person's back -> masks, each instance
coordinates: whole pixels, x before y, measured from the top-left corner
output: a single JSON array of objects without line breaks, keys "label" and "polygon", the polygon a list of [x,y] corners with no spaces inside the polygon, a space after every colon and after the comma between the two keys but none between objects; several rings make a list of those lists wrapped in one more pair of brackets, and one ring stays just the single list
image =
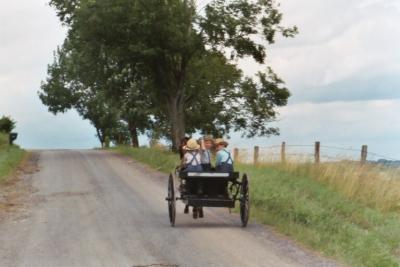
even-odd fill
[{"label": "person's back", "polygon": [[[234,171],[233,166],[233,160],[230,154],[226,149],[228,145],[228,143],[222,139],[215,139],[215,144],[217,152],[216,157],[216,171],[219,172],[232,172]],[[229,195],[228,190],[228,185],[227,181],[223,181],[219,183],[218,190],[219,191],[221,195],[225,196],[225,197]]]},{"label": "person's back", "polygon": [[187,151],[184,155],[183,162],[184,160],[185,171],[198,172],[202,171],[201,158],[201,154],[199,150],[194,150],[192,151]]},{"label": "person's back", "polygon": [[224,149],[217,152],[216,159],[217,157],[216,166],[216,171],[223,172],[232,172],[234,171],[233,164],[233,160],[231,156],[230,152]]},{"label": "person's back", "polygon": [[205,136],[201,141],[201,161],[203,168],[204,171],[211,171],[213,170],[211,162],[211,149],[212,149],[214,144],[212,143],[214,142],[212,136]]},{"label": "person's back", "polygon": [[230,153],[226,148],[228,145],[228,143],[222,139],[217,139],[215,143],[217,152],[216,157],[216,171],[223,172],[233,172],[234,170],[233,165],[234,163]]},{"label": "person's back", "polygon": [[200,147],[195,139],[191,139],[187,141],[187,146],[186,144],[185,151],[186,151],[183,158],[183,162],[184,171],[199,172],[203,170],[201,163],[201,156]]},{"label": "person's back", "polygon": [[[188,172],[202,172],[203,168],[201,162],[201,155],[200,146],[195,139],[189,139],[184,149],[186,151],[183,158],[183,167],[184,167],[183,171]],[[193,182],[187,184],[187,188],[188,192],[196,193],[200,196],[203,192],[203,186],[201,182],[197,181],[193,183]],[[203,217],[203,211],[202,207],[193,207],[193,215],[196,219],[198,216]],[[190,207],[186,204],[184,212],[188,213]]]}]

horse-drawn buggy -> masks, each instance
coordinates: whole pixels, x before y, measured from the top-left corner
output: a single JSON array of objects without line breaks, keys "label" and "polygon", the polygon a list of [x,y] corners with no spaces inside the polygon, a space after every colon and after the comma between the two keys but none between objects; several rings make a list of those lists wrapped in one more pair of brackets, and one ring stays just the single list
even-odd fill
[{"label": "horse-drawn buggy", "polygon": [[247,175],[243,174],[241,180],[239,172],[193,172],[181,171],[177,170],[176,175],[180,184],[179,188],[180,196],[175,196],[174,175],[170,174],[168,182],[168,195],[166,199],[168,202],[168,209],[171,226],[175,226],[176,210],[176,201],[180,200],[188,207],[192,207],[196,210],[205,207],[234,208],[236,203],[239,202],[241,225],[246,228],[249,217],[249,183]]}]

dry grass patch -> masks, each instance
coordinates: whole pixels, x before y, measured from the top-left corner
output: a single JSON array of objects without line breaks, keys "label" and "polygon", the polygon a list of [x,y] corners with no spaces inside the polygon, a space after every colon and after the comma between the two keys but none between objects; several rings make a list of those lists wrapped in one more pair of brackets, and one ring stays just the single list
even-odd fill
[{"label": "dry grass patch", "polygon": [[263,166],[275,168],[283,171],[287,171],[297,175],[306,175],[323,183],[340,192],[347,197],[382,211],[400,211],[400,169],[392,167],[387,167],[375,164],[368,164],[362,165],[356,162],[342,161],[343,162],[325,163],[317,165],[310,163],[299,163],[289,162],[285,164],[264,164]]}]

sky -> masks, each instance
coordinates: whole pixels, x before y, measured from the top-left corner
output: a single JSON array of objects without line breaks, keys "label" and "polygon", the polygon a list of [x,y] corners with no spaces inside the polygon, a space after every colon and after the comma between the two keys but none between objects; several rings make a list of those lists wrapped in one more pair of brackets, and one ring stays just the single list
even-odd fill
[{"label": "sky", "polygon": [[[365,144],[369,146],[369,150],[389,158],[400,159],[400,26],[400,0],[281,0],[281,9],[284,14],[283,24],[288,25],[297,25],[300,32],[295,38],[278,38],[275,44],[269,47],[268,64],[286,83],[292,94],[288,106],[279,109],[280,115],[278,121],[272,125],[281,128],[281,136],[246,140],[235,134],[231,135],[231,147],[251,147],[255,145],[266,147],[279,144],[283,141],[295,145],[311,145],[316,141],[321,141],[321,145],[358,149]],[[45,0],[28,0],[10,1],[0,0],[0,115],[9,115],[17,121],[18,143],[25,148],[92,148],[98,146],[95,131],[89,122],[83,120],[73,111],[55,116],[47,111],[46,107],[42,105],[37,95],[41,81],[45,79],[47,66],[53,59],[53,51],[62,43],[66,31],[59,22],[54,11]],[[245,59],[240,64],[248,76],[265,68]],[[141,137],[142,143],[147,141]]]}]

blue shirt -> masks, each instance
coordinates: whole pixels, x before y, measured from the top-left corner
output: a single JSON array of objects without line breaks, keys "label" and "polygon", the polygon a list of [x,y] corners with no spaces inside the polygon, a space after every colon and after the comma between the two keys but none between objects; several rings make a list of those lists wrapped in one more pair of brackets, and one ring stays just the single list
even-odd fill
[{"label": "blue shirt", "polygon": [[231,157],[229,152],[224,149],[220,150],[219,150],[216,155],[216,166],[218,166],[222,164],[222,163],[233,164],[233,161]]}]

